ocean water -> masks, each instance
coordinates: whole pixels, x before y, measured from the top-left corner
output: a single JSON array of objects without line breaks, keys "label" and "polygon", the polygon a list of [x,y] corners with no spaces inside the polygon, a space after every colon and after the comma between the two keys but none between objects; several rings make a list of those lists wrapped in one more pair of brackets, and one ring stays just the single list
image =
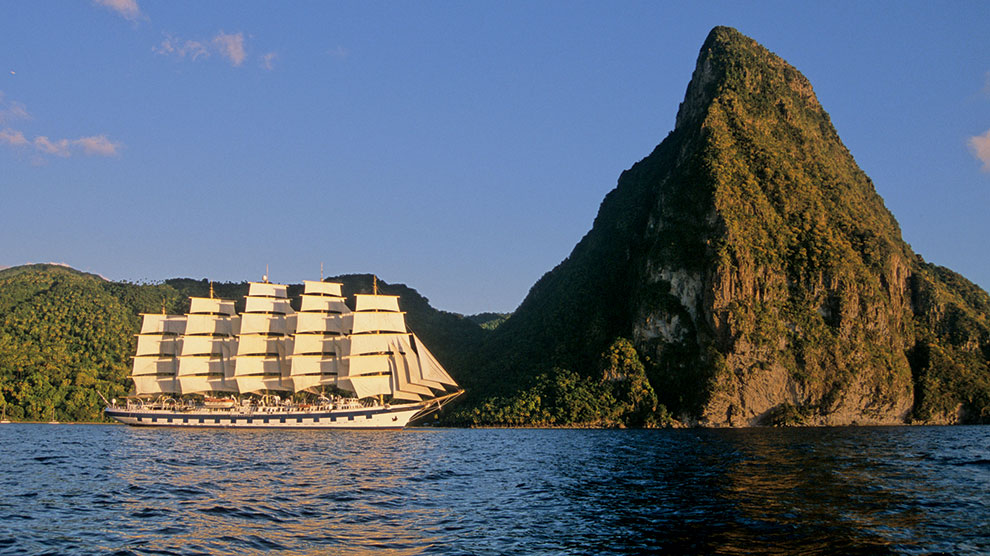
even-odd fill
[{"label": "ocean water", "polygon": [[123,426],[0,424],[0,554],[722,554],[990,554],[990,427],[943,427],[616,431],[582,430],[461,430],[413,429],[395,432],[192,430],[128,428]]}]

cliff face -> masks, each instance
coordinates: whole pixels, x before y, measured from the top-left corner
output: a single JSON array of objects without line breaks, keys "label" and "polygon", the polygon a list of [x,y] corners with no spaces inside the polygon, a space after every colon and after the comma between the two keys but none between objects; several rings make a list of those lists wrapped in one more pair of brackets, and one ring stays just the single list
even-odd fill
[{"label": "cliff face", "polygon": [[495,350],[514,355],[500,360],[502,368],[515,369],[517,384],[538,367],[561,366],[591,375],[596,358],[615,337],[631,337],[659,400],[683,419],[707,425],[902,423],[913,419],[934,422],[982,419],[988,406],[989,302],[986,293],[952,272],[926,264],[902,241],[898,224],[843,144],[805,77],[783,60],[731,28],[715,28],[703,46],[674,130],[649,156],[622,174],[616,188],[605,199],[592,229],[563,263],[542,278],[514,315],[496,331]]},{"label": "cliff face", "polygon": [[[806,78],[775,55],[733,30],[716,28],[706,42],[677,120],[678,128],[697,130],[701,136],[694,149],[700,185],[709,193],[697,212],[705,212],[704,248],[693,251],[704,265],[679,262],[663,242],[654,240],[644,261],[642,281],[644,288],[666,290],[686,316],[673,326],[653,327],[671,313],[645,299],[637,304],[632,327],[635,341],[659,361],[668,345],[688,342],[703,347],[699,361],[709,369],[709,392],[700,413],[702,423],[744,425],[797,417],[814,424],[903,422],[911,409],[913,396],[910,368],[905,354],[912,341],[909,281],[913,259],[892,216],[840,140]],[[655,206],[643,239],[663,237],[670,208],[662,201]]]}]

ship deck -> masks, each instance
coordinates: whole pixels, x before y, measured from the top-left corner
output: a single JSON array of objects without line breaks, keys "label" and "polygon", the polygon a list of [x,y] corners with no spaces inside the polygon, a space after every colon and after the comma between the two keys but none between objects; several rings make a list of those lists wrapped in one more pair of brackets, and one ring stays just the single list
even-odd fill
[{"label": "ship deck", "polygon": [[220,409],[208,408],[182,408],[178,409],[126,407],[106,407],[105,412],[108,416],[128,425],[139,426],[219,428],[274,428],[297,429],[400,429],[425,408],[422,403],[397,405],[339,409],[325,409],[243,408]]}]

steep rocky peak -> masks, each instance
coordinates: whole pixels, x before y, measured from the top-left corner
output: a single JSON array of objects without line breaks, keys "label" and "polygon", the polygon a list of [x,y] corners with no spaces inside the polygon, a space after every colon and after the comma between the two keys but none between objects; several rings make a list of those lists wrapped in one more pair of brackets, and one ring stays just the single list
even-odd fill
[{"label": "steep rocky peak", "polygon": [[786,86],[788,96],[794,94],[816,110],[821,109],[809,80],[785,61],[755,41],[731,27],[719,26],[712,29],[700,50],[695,70],[677,114],[675,128],[680,129],[691,123],[700,124],[712,103],[720,94],[726,91],[771,97],[780,95]]}]

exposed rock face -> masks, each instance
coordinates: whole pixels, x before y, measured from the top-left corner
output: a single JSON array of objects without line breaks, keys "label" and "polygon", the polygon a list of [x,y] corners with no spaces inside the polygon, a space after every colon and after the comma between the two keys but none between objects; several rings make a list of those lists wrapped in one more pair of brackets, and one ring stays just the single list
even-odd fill
[{"label": "exposed rock face", "polygon": [[918,420],[938,423],[990,417],[988,295],[951,271],[923,263],[902,240],[897,223],[841,141],[806,78],[780,58],[731,28],[714,28],[703,46],[673,132],[647,157],[622,174],[616,187],[604,200],[593,227],[568,258],[536,284],[517,312],[497,331],[496,349],[514,354],[515,359],[499,359],[502,368],[518,369],[516,378],[523,380],[528,369],[557,365],[585,372],[591,360],[616,336],[632,337],[660,401],[684,419],[709,426],[743,426],[767,424],[889,424]]}]

